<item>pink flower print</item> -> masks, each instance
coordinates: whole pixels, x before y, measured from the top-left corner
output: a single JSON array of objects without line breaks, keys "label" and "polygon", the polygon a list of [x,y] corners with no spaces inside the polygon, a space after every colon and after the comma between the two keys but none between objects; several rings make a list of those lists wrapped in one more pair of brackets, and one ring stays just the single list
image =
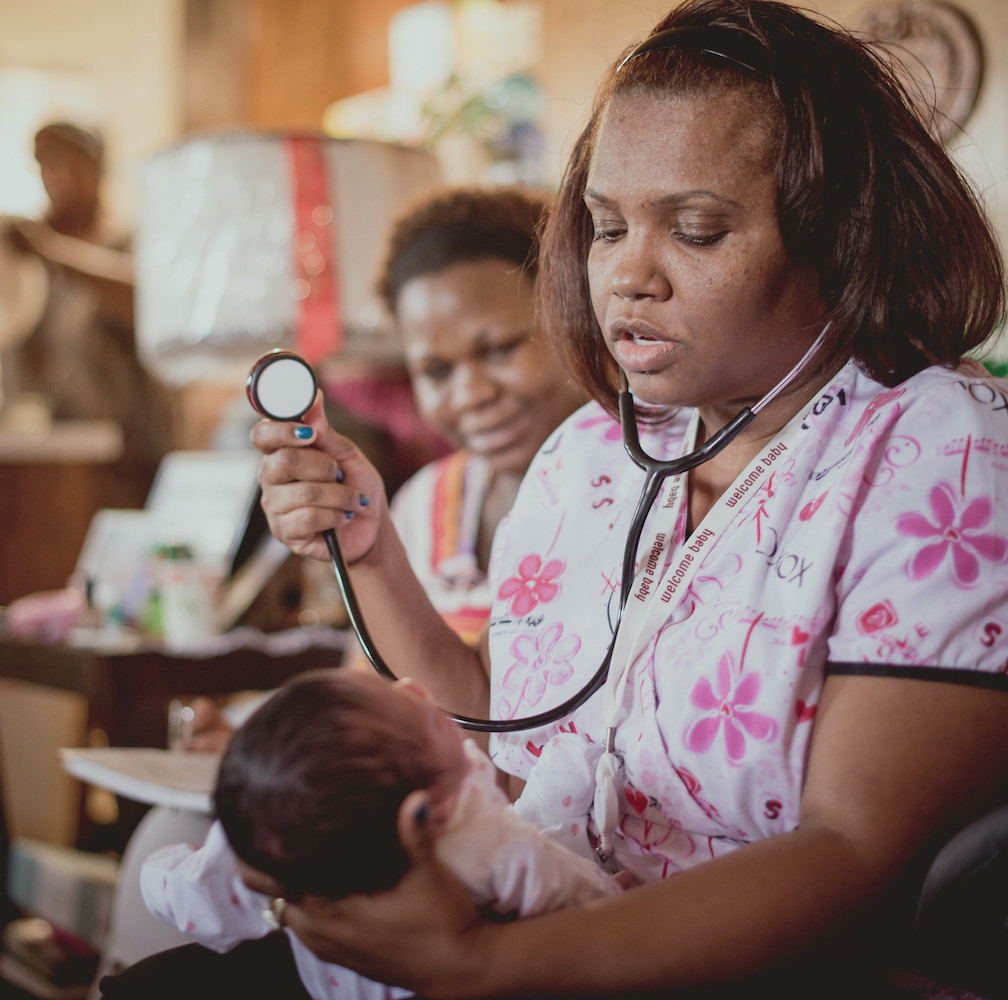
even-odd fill
[{"label": "pink flower print", "polygon": [[[877,412],[890,403],[900,398],[904,393],[906,389],[893,389],[881,393],[872,399],[862,414],[857,424],[843,445],[847,448],[862,432]],[[898,407],[895,413],[899,412]]]},{"label": "pink flower print", "polygon": [[580,649],[581,641],[577,636],[563,637],[563,626],[559,623],[554,623],[545,628],[538,636],[527,634],[518,636],[512,644],[511,651],[515,660],[505,674],[502,681],[502,689],[515,697],[512,703],[514,711],[523,703],[533,707],[540,702],[548,685],[560,685],[567,681],[575,671],[570,661]]},{"label": "pink flower print", "polygon": [[900,515],[896,522],[896,531],[907,536],[932,540],[917,551],[907,564],[907,574],[914,580],[924,579],[934,573],[943,562],[947,553],[951,552],[953,576],[961,587],[975,586],[980,574],[979,557],[994,562],[1004,562],[1008,557],[1008,539],[997,535],[978,533],[989,522],[993,504],[988,496],[969,501],[963,500],[961,509],[957,509],[956,493],[949,484],[941,483],[931,489],[928,500],[933,521],[923,514],[910,512]]},{"label": "pink flower print", "polygon": [[517,566],[517,575],[505,580],[498,591],[498,598],[510,600],[509,612],[513,615],[520,617],[530,612],[540,603],[549,603],[560,593],[560,586],[552,581],[566,568],[563,560],[550,560],[544,566],[539,555],[531,554],[524,557]]},{"label": "pink flower print", "polygon": [[587,429],[599,425],[604,425],[604,432],[601,439],[606,443],[622,442],[622,435],[620,425],[613,417],[606,415],[602,416],[587,417],[579,421],[577,425],[580,429]]},{"label": "pink flower print", "polygon": [[760,676],[751,673],[743,676],[735,683],[732,678],[732,656],[726,653],[721,659],[718,669],[718,691],[715,692],[706,678],[701,678],[694,687],[690,695],[691,704],[709,713],[692,724],[686,733],[685,742],[688,748],[697,752],[706,752],[711,746],[720,730],[723,735],[724,748],[728,758],[733,764],[741,761],[746,751],[746,736],[762,742],[772,740],[778,732],[778,725],[769,717],[748,709],[759,698]]}]

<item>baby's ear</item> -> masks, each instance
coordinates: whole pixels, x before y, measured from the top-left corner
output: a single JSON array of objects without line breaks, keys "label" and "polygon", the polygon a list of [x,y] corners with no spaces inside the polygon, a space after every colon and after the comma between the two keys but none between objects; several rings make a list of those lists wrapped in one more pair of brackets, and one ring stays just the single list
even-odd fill
[{"label": "baby's ear", "polygon": [[284,887],[274,878],[252,867],[239,859],[237,859],[237,868],[241,879],[248,888],[263,895],[273,897],[285,897]]},{"label": "baby's ear", "polygon": [[412,863],[427,861],[433,854],[436,832],[431,807],[429,791],[420,789],[409,793],[400,806],[397,818],[397,825],[400,844]]}]

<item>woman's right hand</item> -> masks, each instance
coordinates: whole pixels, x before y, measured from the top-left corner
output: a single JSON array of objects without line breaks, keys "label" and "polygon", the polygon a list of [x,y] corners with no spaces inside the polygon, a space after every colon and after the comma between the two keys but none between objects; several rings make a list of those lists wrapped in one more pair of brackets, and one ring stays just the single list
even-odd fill
[{"label": "woman's right hand", "polygon": [[263,419],[251,431],[252,444],[264,455],[259,475],[263,508],[272,534],[296,554],[326,561],[330,554],[322,533],[334,528],[345,561],[350,564],[366,556],[376,542],[388,506],[383,483],[377,471],[352,442],[333,431],[326,421],[321,391],[300,423]]}]

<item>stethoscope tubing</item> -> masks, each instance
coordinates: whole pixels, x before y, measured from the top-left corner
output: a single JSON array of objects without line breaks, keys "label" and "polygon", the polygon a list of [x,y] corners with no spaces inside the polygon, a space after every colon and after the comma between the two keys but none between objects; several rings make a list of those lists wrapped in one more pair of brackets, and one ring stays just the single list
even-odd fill
[{"label": "stethoscope tubing", "polygon": [[[701,446],[689,454],[673,460],[656,460],[641,448],[636,423],[632,393],[625,387],[620,393],[618,401],[624,448],[633,462],[646,472],[645,479],[624,548],[619,607],[611,641],[601,664],[590,680],[569,699],[541,713],[514,719],[485,719],[456,714],[443,709],[452,721],[470,731],[488,733],[508,733],[542,728],[568,716],[602,688],[607,677],[622,615],[632,584],[638,546],[646,519],[665,479],[685,473],[711,459],[734,439],[757,416],[753,409],[745,408]],[[393,681],[398,679],[377,651],[349,580],[349,574],[333,528],[323,533],[350,624],[365,656],[378,674]]]},{"label": "stethoscope tubing", "polygon": [[[588,701],[606,682],[624,608],[632,588],[637,552],[645,523],[665,479],[686,473],[713,458],[741,433],[767,404],[797,377],[820,347],[829,327],[828,323],[794,368],[754,405],[743,409],[699,447],[687,454],[671,460],[658,460],[647,454],[640,444],[634,401],[624,374],[620,371],[621,387],[618,396],[618,409],[624,448],[631,460],[645,472],[645,479],[626,539],[621,574],[621,592],[612,637],[600,666],[588,682],[572,697],[544,712],[515,719],[485,719],[445,712],[450,719],[464,729],[486,733],[508,733],[538,729],[564,719]],[[348,620],[365,656],[378,674],[392,681],[399,680],[377,651],[356,598],[334,529],[327,529],[323,534]],[[255,397],[253,376],[249,377],[249,397],[256,409],[270,416],[258,403]],[[267,356],[259,364],[272,359]]]},{"label": "stethoscope tubing", "polygon": [[[543,713],[517,719],[485,719],[457,714],[442,709],[449,718],[461,727],[474,732],[512,732],[535,729],[548,725],[568,715],[581,705],[604,684],[611,659],[615,638],[615,632],[603,662],[591,680],[571,698]],[[400,679],[387,665],[377,650],[365,622],[349,579],[349,574],[333,529],[328,529],[323,534],[330,556],[338,587],[346,609],[350,625],[355,634],[365,656],[378,674],[392,681]]]}]

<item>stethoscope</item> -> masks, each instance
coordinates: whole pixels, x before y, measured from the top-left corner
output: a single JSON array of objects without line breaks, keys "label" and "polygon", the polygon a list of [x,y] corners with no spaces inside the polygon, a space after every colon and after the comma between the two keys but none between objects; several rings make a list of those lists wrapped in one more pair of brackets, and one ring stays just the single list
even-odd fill
[{"label": "stethoscope", "polygon": [[[573,696],[545,712],[517,719],[483,719],[445,713],[460,726],[470,731],[503,733],[535,729],[560,721],[580,707],[605,684],[625,604],[631,591],[636,564],[636,555],[644,525],[665,479],[688,472],[716,456],[749,425],[766,406],[799,377],[823,343],[829,327],[828,323],[795,366],[755,404],[744,409],[694,451],[671,460],[658,460],[645,453],[640,443],[634,403],[625,375],[621,370],[618,408],[624,448],[632,461],[645,472],[645,479],[626,539],[621,575],[621,592],[612,638],[600,666],[590,680]],[[311,365],[293,352],[277,349],[261,357],[253,366],[247,380],[247,394],[254,409],[265,417],[280,421],[299,421],[313,404],[319,386]],[[323,533],[349,622],[367,659],[378,674],[390,680],[398,679],[376,650],[353,591],[333,528]]]}]

